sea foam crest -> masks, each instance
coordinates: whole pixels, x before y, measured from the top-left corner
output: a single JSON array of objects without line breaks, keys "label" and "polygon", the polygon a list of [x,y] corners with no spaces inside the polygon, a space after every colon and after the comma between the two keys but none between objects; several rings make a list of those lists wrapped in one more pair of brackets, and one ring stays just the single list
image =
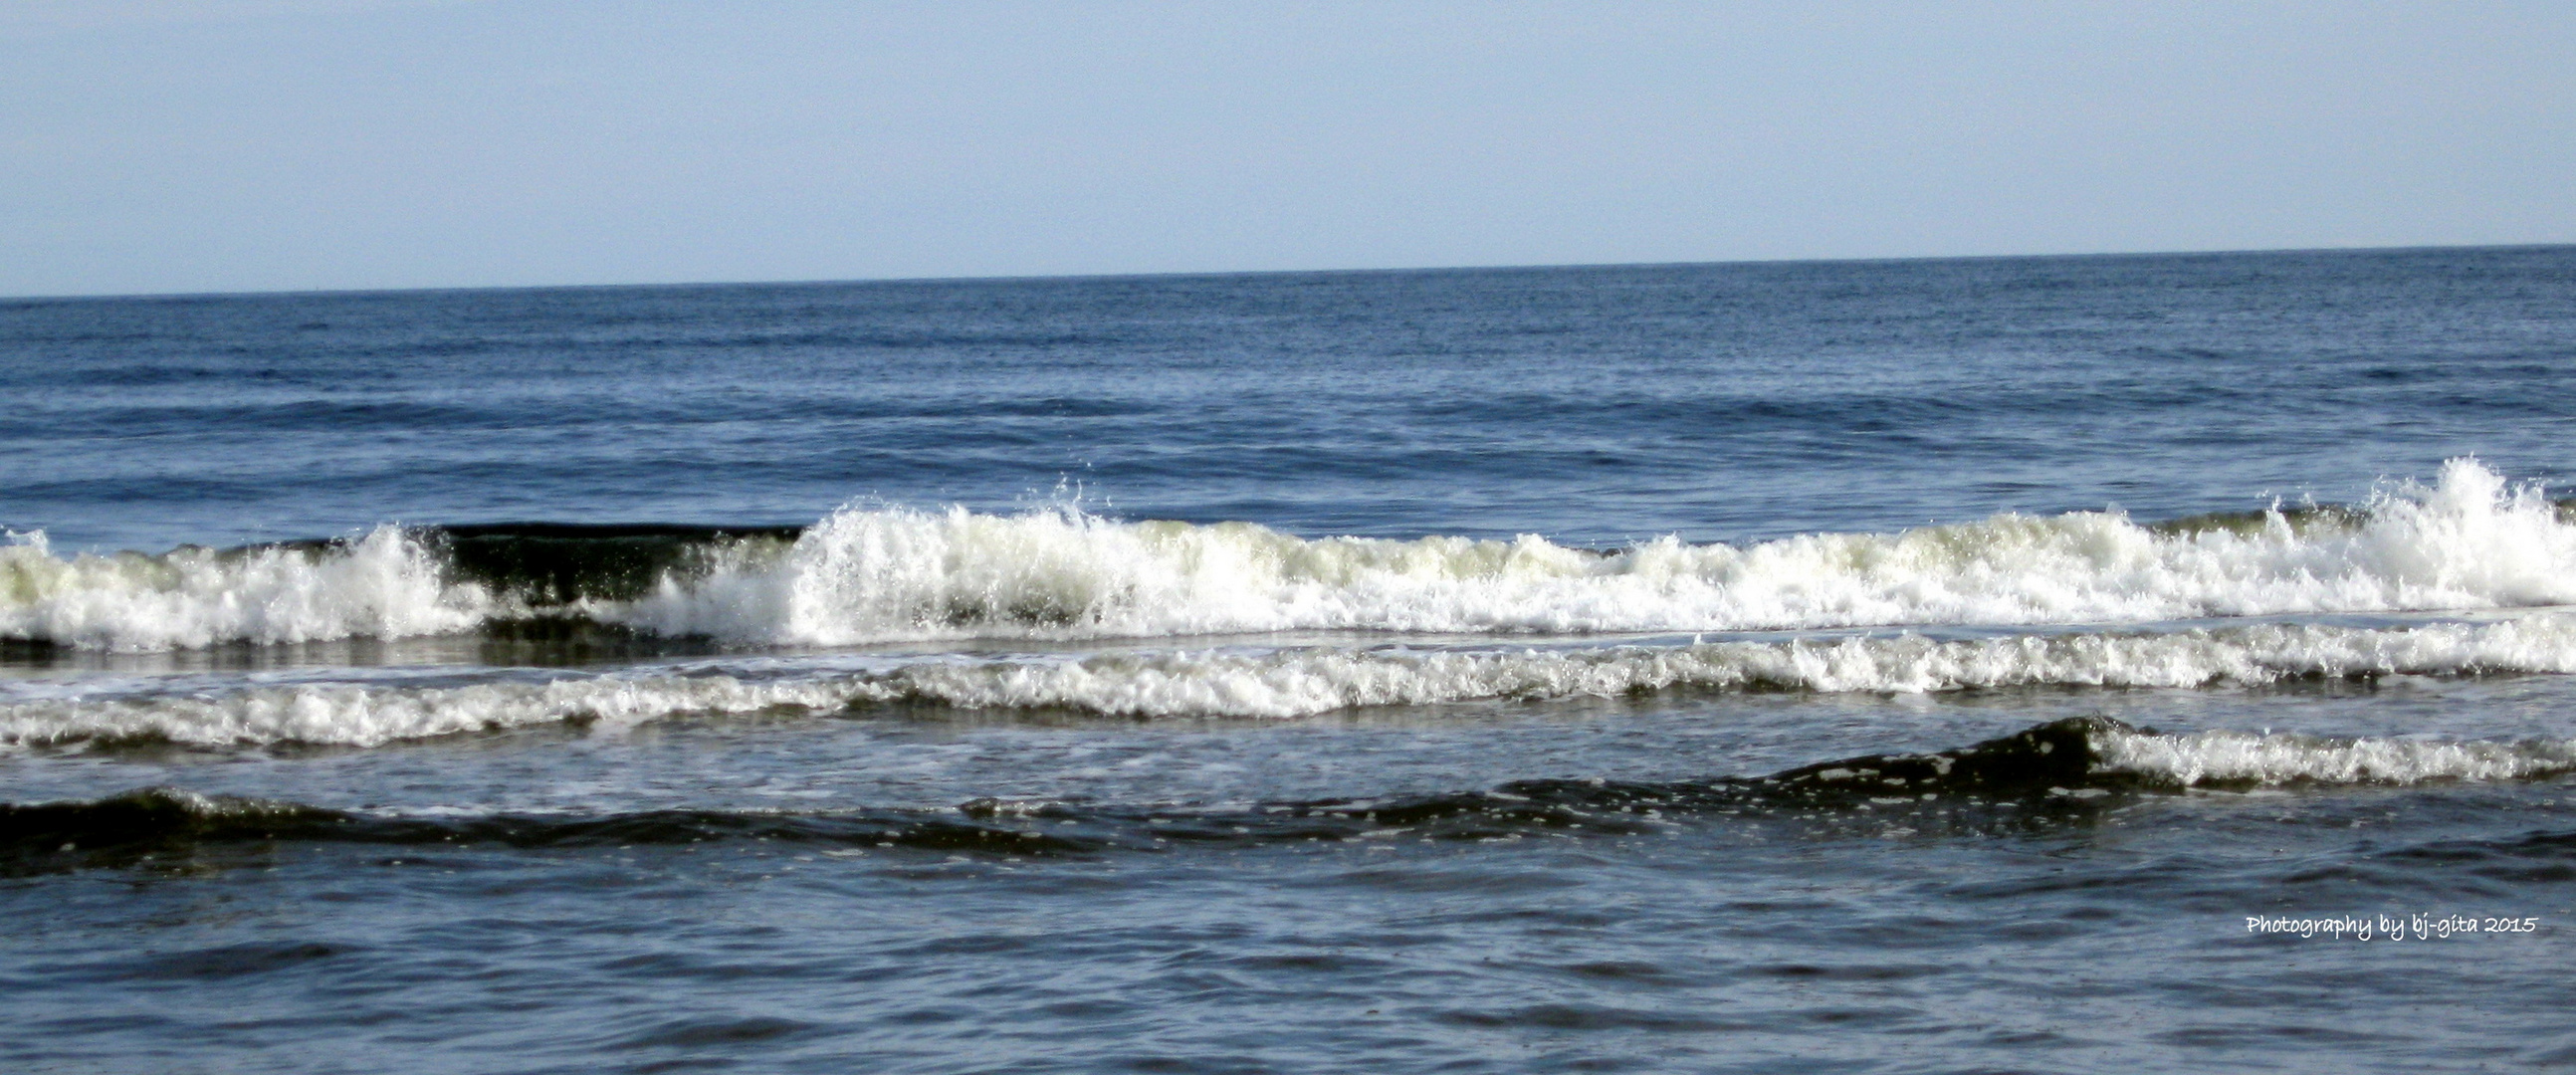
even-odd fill
[{"label": "sea foam crest", "polygon": [[41,534],[10,534],[10,544],[0,546],[0,637],[41,640],[76,647],[136,651],[205,646],[225,642],[289,643],[357,637],[397,637],[469,630],[489,616],[492,602],[478,587],[447,584],[436,556],[397,528],[387,526],[328,550],[269,548],[223,551],[190,547],[155,556],[136,554],[54,556]]},{"label": "sea foam crest", "polygon": [[2470,459],[2447,463],[2434,486],[2403,483],[2378,492],[2356,522],[2304,526],[2275,511],[2257,527],[2162,534],[2115,513],[2015,516],[1887,534],[1816,534],[1748,545],[1690,545],[1669,537],[1606,556],[1525,536],[1510,542],[1437,537],[1408,541],[1351,538],[1301,539],[1249,524],[1119,523],[1064,510],[1005,516],[895,509],[843,510],[814,527],[782,555],[739,555],[702,578],[671,577],[641,601],[590,605],[594,617],[652,631],[771,644],[839,644],[966,637],[1124,637],[1335,629],[1429,632],[1586,632],[1755,630],[1903,624],[2130,622],[2236,615],[2512,607],[2576,602],[2576,534],[2535,486],[2513,486]]},{"label": "sea foam crest", "polygon": [[[2163,533],[2111,512],[1998,518],[1887,534],[1817,534],[1739,546],[1660,539],[1607,555],[1541,540],[1299,538],[1247,523],[1116,522],[1063,508],[1008,516],[886,508],[840,510],[788,545],[748,543],[717,547],[633,600],[586,599],[560,610],[639,630],[759,645],[831,645],[947,639],[1147,637],[1302,630],[1482,633],[1721,631],[1890,625],[2145,622],[2213,616],[2512,607],[2576,602],[2576,534],[2535,486],[2515,486],[2471,460],[2453,460],[2431,487],[2406,482],[2381,490],[2356,517],[2302,522],[2276,511],[2249,526]],[[529,611],[448,573],[436,546],[389,527],[332,549],[181,550],[170,554],[54,557],[38,537],[0,547],[0,636],[123,650],[448,633]]]},{"label": "sea foam crest", "polygon": [[2541,778],[2576,771],[2576,741],[2489,742],[2373,738],[2332,739],[2298,735],[2213,731],[2183,735],[2107,732],[2094,735],[2095,771],[2134,774],[2185,786],[2240,786],[2408,784],[2442,781],[2485,782]]},{"label": "sea foam crest", "polygon": [[1726,642],[1664,647],[1626,646],[1576,650],[1446,651],[1311,648],[1263,652],[1103,654],[1080,659],[975,660],[936,656],[859,671],[823,669],[626,672],[452,686],[392,684],[266,684],[219,691],[158,686],[146,677],[77,691],[21,689],[0,706],[0,742],[27,744],[147,737],[206,746],[294,741],[353,745],[571,721],[617,727],[676,715],[831,711],[892,701],[1003,710],[1057,709],[1120,717],[1297,718],[1368,706],[1623,696],[1663,690],[1791,689],[1896,693],[2048,685],[2185,688],[2310,676],[2576,670],[2576,616],[2537,614],[2510,621],[2376,630],[2276,624],[2153,635],[2072,634],[1943,641],[1913,636],[1852,638],[1828,643]]}]

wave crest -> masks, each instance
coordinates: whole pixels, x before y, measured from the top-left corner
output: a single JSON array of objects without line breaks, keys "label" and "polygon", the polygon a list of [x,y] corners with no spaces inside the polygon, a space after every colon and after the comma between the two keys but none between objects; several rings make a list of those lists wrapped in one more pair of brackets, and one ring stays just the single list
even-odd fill
[{"label": "wave crest", "polygon": [[481,533],[455,540],[387,528],[335,546],[55,558],[37,538],[0,548],[0,637],[88,648],[130,650],[453,633],[530,615],[576,617],[618,629],[747,645],[840,645],[977,638],[1076,639],[1334,630],[1436,633],[1579,633],[1776,630],[1890,625],[2151,622],[2204,617],[2490,608],[2576,603],[2576,532],[2534,485],[2513,485],[2471,460],[2453,460],[2432,487],[2401,482],[2354,511],[2271,512],[2226,526],[2149,527],[2108,511],[1998,518],[1887,534],[1816,534],[1740,546],[1659,539],[1605,554],[1541,540],[1299,538],[1247,523],[1118,522],[1063,508],[1006,516],[893,508],[845,509],[800,532],[690,539],[663,533],[546,541],[545,551]]},{"label": "wave crest", "polygon": [[840,644],[970,637],[1134,637],[1303,630],[1562,633],[1795,629],[1901,624],[2022,624],[2546,605],[2576,601],[2576,534],[2535,486],[2515,486],[2470,460],[2453,461],[2433,487],[2405,483],[2383,491],[2343,526],[2271,512],[2262,526],[2163,533],[2114,513],[2016,516],[1888,534],[1816,534],[1744,546],[1687,544],[1669,536],[1605,556],[1525,536],[1510,542],[1456,538],[1303,540],[1248,524],[1116,523],[1064,510],[1005,517],[889,509],[841,512],[812,529],[783,554],[721,565],[703,578],[668,577],[655,593],[633,602],[591,604],[591,616],[645,630],[775,644]]},{"label": "wave crest", "polygon": [[390,638],[469,631],[494,614],[494,603],[480,586],[450,584],[440,561],[420,541],[387,525],[355,540],[324,548],[270,547],[220,551],[191,547],[156,556],[136,554],[53,556],[41,534],[15,535],[0,551],[0,636],[96,650],[149,651],[239,642],[280,644],[362,637]]}]

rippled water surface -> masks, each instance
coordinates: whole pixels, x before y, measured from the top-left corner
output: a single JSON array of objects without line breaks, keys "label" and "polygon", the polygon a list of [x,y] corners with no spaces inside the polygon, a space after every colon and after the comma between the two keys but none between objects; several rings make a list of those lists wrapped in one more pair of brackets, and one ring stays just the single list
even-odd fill
[{"label": "rippled water surface", "polygon": [[2576,514],[2562,499],[2576,399],[2576,250],[2514,249],[0,302],[0,857],[0,1066],[32,1071],[1063,1071],[2510,1070],[2576,1063],[2569,928],[2576,905]]}]

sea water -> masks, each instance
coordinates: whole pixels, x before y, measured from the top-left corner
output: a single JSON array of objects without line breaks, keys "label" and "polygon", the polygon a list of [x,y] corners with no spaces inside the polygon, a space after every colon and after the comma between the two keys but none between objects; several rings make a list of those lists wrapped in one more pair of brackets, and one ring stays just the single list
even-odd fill
[{"label": "sea water", "polygon": [[0,1064],[17,1071],[1062,1071],[2489,1070],[2576,1063],[2576,515],[2558,489],[2576,463],[2576,248],[2497,249],[5,301],[0,337]]}]

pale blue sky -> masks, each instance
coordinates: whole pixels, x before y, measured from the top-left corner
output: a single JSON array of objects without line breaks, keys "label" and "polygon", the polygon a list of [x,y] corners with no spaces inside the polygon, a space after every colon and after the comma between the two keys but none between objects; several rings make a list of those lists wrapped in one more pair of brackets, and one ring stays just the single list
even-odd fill
[{"label": "pale blue sky", "polygon": [[2576,241],[2576,3],[2049,3],[1907,4],[437,2],[433,0],[0,0],[0,295],[1596,263]]}]

